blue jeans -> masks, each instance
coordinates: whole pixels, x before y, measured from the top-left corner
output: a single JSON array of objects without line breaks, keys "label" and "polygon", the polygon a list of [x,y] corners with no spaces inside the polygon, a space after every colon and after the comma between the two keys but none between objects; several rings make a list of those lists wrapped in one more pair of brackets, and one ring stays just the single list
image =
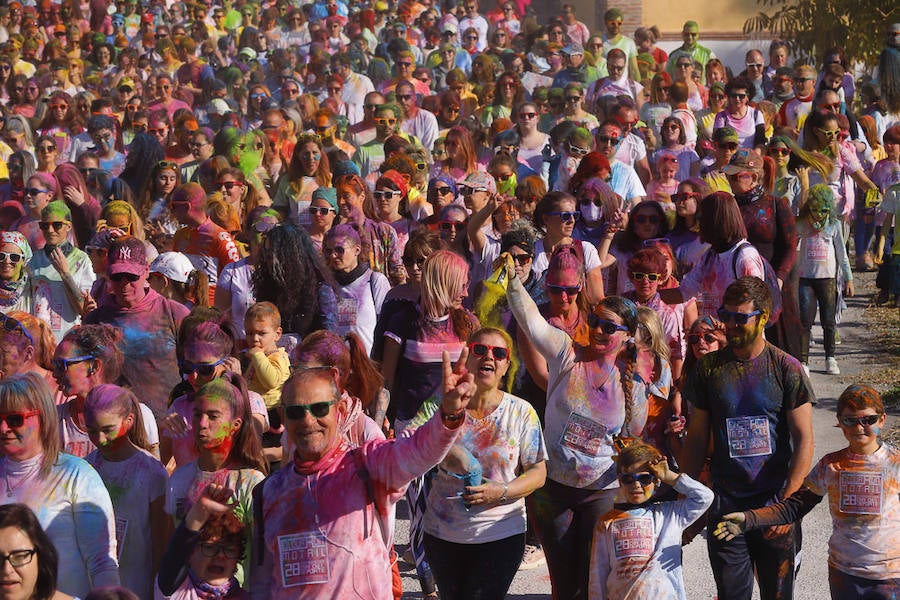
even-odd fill
[{"label": "blue jeans", "polygon": [[829,566],[829,582],[832,600],[900,600],[900,579],[880,580],[870,580],[850,575]]}]

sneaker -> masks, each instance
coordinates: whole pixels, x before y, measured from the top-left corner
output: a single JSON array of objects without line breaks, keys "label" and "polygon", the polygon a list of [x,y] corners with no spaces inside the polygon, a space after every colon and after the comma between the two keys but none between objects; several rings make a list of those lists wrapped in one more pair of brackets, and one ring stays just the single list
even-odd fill
[{"label": "sneaker", "polygon": [[836,358],[832,357],[828,357],[826,360],[827,367],[826,370],[828,374],[833,375],[840,375],[841,373],[837,363]]},{"label": "sneaker", "polygon": [[802,367],[807,377],[810,375],[810,370],[807,363],[802,363]]},{"label": "sneaker", "polygon": [[538,567],[546,563],[546,559],[542,548],[538,546],[527,545],[524,554],[519,570],[530,570]]}]

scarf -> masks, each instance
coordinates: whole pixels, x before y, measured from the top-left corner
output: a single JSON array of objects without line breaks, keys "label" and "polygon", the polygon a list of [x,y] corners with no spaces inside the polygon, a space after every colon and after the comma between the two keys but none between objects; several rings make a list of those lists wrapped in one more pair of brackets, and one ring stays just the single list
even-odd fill
[{"label": "scarf", "polygon": [[735,194],[734,196],[739,205],[744,205],[754,203],[761,199],[765,195],[765,191],[761,185],[758,185],[751,190],[745,193],[739,194]]},{"label": "scarf", "polygon": [[307,476],[326,469],[334,462],[342,457],[346,450],[346,448],[339,435],[336,435],[333,446],[319,460],[313,461],[302,461],[295,450],[293,460],[294,468],[297,473],[303,476]]},{"label": "scarf", "polygon": [[28,286],[28,276],[23,272],[21,277],[15,281],[0,281],[0,306],[9,307],[17,304]]},{"label": "scarf", "polygon": [[364,274],[368,268],[368,266],[365,261],[360,261],[354,269],[348,272],[336,271],[334,272],[334,276],[339,285],[346,286],[352,283]]},{"label": "scarf", "polygon": [[198,597],[205,600],[221,600],[228,597],[232,589],[236,589],[239,585],[236,579],[232,577],[224,584],[218,586],[214,586],[203,581],[194,573],[192,569],[188,568],[188,575],[192,585],[197,593]]}]

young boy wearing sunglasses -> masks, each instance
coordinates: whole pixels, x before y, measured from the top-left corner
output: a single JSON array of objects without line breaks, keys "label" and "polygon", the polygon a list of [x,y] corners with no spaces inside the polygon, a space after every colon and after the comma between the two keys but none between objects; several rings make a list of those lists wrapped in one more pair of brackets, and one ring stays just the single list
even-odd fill
[{"label": "young boy wearing sunglasses", "polygon": [[837,422],[848,442],[847,448],[826,455],[812,468],[800,490],[780,502],[754,510],[724,514],[713,533],[718,539],[729,540],[746,531],[767,526],[792,523],[798,520],[827,496],[834,530],[829,541],[829,582],[832,599],[889,598],[900,595],[900,550],[895,542],[900,532],[900,449],[877,438],[887,421],[882,398],[873,388],[863,385],[850,385],[839,397],[837,405]]}]

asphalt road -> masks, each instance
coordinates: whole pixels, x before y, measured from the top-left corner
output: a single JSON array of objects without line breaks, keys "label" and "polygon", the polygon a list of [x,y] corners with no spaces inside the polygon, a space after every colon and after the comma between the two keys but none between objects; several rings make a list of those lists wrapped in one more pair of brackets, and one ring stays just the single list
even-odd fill
[{"label": "asphalt road", "polygon": [[[870,299],[874,277],[870,274],[856,275],[857,292],[866,295],[849,299],[839,330],[843,343],[837,347],[837,358],[843,375],[831,376],[825,373],[824,349],[821,344],[821,328],[814,327],[813,336],[818,343],[810,348],[811,379],[817,398],[817,404],[812,411],[815,437],[815,453],[813,464],[825,454],[846,447],[846,441],[836,425],[834,410],[837,398],[846,386],[854,382],[854,376],[864,368],[873,368],[879,364],[879,357],[873,354],[870,335],[863,321],[862,314]],[[821,600],[828,597],[827,544],[832,529],[827,504],[823,501],[804,518],[802,560],[794,600]],[[683,563],[687,595],[690,600],[715,598],[715,587],[706,551],[706,542],[702,536],[698,536],[684,548]],[[527,571],[519,571],[511,587],[508,598],[524,600],[551,599],[551,587],[546,565]],[[403,570],[404,599],[417,599],[422,597],[414,570]],[[405,506],[399,506],[396,541],[398,550],[404,550],[408,534],[408,522],[405,517]],[[888,421],[887,430],[898,418],[893,414]],[[760,598],[756,589],[753,600]]]}]

